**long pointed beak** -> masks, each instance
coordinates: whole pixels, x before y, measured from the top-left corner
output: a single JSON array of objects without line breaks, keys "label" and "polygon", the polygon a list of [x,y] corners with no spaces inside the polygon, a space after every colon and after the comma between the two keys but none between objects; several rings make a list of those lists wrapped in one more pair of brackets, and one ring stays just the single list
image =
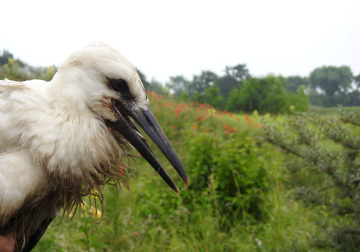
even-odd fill
[{"label": "long pointed beak", "polygon": [[130,142],[147,161],[158,173],[171,188],[178,193],[180,192],[170,177],[159,160],[155,155],[147,143],[146,139],[142,136],[136,126],[129,117],[130,115],[148,135],[159,148],[175,169],[188,187],[188,179],[184,168],[181,162],[163,131],[150,110],[140,110],[134,111],[131,107],[131,105],[122,105],[119,112],[119,106],[114,105],[115,109],[118,113],[120,119],[116,122],[111,122],[112,126]]}]

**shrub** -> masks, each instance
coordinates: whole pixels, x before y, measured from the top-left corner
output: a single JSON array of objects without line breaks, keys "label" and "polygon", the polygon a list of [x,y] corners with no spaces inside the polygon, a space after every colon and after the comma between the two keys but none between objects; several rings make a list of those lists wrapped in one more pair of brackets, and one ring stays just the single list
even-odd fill
[{"label": "shrub", "polygon": [[325,239],[315,239],[313,244],[319,247],[335,248],[339,251],[358,251],[360,243],[360,186],[360,140],[358,136],[360,123],[360,114],[353,112],[345,112],[341,107],[340,116],[331,118],[312,115],[300,114],[289,117],[286,124],[280,128],[272,125],[266,125],[265,140],[283,149],[289,156],[289,161],[285,166],[291,174],[292,180],[292,197],[302,201],[309,206],[321,208],[326,214],[318,224],[329,234]]},{"label": "shrub", "polygon": [[215,205],[220,212],[229,217],[243,218],[247,217],[258,220],[264,218],[265,209],[264,204],[269,187],[269,179],[265,166],[266,158],[263,157],[266,152],[262,147],[262,144],[257,141],[247,133],[241,134],[234,134],[230,137],[223,137],[216,133],[202,133],[188,132],[188,139],[185,144],[188,152],[185,162],[190,171],[190,181],[197,181],[194,183],[190,183],[188,190],[183,191],[182,194],[186,207],[192,211],[197,203],[199,205],[209,204]]}]

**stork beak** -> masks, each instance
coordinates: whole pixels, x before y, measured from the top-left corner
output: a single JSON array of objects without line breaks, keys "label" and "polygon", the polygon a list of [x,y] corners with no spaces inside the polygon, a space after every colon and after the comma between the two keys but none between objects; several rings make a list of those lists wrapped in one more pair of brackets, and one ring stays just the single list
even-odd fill
[{"label": "stork beak", "polygon": [[114,109],[118,114],[120,119],[116,122],[111,122],[112,126],[129,141],[156,171],[171,188],[178,193],[180,192],[170,177],[159,160],[155,155],[147,143],[146,139],[141,134],[136,126],[130,118],[131,116],[149,136],[159,148],[175,169],[188,187],[188,179],[184,168],[181,162],[163,131],[150,110],[140,110],[134,111],[130,105],[117,104],[114,104]]}]

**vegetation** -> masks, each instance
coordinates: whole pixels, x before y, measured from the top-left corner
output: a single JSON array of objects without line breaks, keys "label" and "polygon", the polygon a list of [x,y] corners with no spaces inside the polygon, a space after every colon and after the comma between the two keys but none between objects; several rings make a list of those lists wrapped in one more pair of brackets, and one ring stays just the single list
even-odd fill
[{"label": "vegetation", "polygon": [[[132,165],[136,169],[132,171],[131,191],[105,187],[105,207],[103,213],[88,204],[71,219],[58,217],[51,225],[34,251],[348,251],[358,251],[360,243],[359,224],[359,136],[360,114],[341,108],[339,114],[332,116],[334,110],[310,107],[311,111],[321,111],[321,116],[295,111],[308,111],[308,105],[303,78],[292,78],[289,86],[289,78],[271,75],[261,78],[250,77],[243,64],[233,68],[227,68],[226,75],[220,78],[210,72],[204,72],[189,83],[182,76],[174,77],[165,88],[155,80],[146,83],[154,92],[147,90],[153,112],[186,168],[190,179],[190,187],[181,189],[180,196],[173,192],[156,174],[150,166],[139,156]],[[36,72],[10,57],[0,68],[0,78],[19,80],[34,78],[51,79],[55,68],[38,68]],[[154,145],[149,141],[156,154],[161,160],[178,186],[183,185],[181,180]],[[178,82],[190,88],[184,92],[178,91],[179,96],[169,94],[169,90],[175,91]],[[224,110],[228,106],[252,113],[234,113]],[[229,91],[221,86],[232,78],[234,86]]]},{"label": "vegetation", "polygon": [[334,219],[330,222],[324,221],[318,223],[329,233],[327,237],[314,240],[314,246],[321,248],[335,248],[339,251],[358,251],[360,243],[360,211],[359,195],[360,168],[359,164],[360,140],[359,136],[360,113],[346,112],[340,107],[340,116],[331,118],[325,118],[312,115],[300,114],[289,118],[283,126],[266,126],[264,140],[282,148],[289,156],[285,166],[293,178],[290,187],[294,189],[291,196],[297,200],[302,200],[307,206],[320,207]]}]

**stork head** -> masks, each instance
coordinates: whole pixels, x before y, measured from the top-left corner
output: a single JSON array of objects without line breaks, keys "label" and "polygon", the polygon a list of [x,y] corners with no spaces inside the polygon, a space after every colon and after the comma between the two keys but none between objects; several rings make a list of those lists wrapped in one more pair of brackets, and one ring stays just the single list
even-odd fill
[{"label": "stork head", "polygon": [[66,89],[67,99],[72,99],[72,104],[77,104],[73,107],[82,107],[83,109],[78,111],[91,111],[113,130],[118,131],[148,162],[171,188],[178,192],[180,192],[160,162],[151,149],[133,121],[134,119],[138,124],[149,136],[159,148],[173,166],[184,181],[187,187],[188,181],[186,173],[179,159],[163,131],[151,112],[150,105],[143,85],[135,68],[124,56],[114,49],[107,45],[100,43],[92,44],[73,54],[64,61],[59,67],[58,71],[54,77],[53,82],[62,83],[63,87],[67,83],[72,83],[71,88]]}]

